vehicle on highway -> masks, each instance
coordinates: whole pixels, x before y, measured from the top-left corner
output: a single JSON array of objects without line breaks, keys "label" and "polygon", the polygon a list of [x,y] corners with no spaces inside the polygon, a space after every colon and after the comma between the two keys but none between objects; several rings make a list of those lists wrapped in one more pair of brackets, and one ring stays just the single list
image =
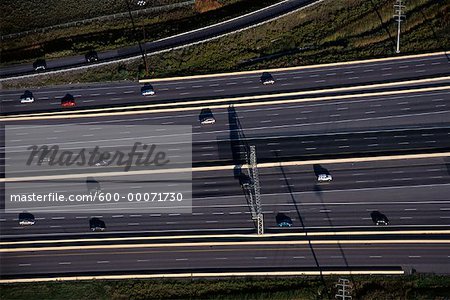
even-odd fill
[{"label": "vehicle on highway", "polygon": [[46,69],[47,68],[46,61],[43,59],[38,59],[33,63],[33,67],[35,71],[42,71]]},{"label": "vehicle on highway", "polygon": [[211,109],[207,108],[203,108],[205,109],[202,109],[199,116],[199,120],[202,126],[203,125],[210,125],[215,124],[216,121]]},{"label": "vehicle on highway", "polygon": [[110,162],[108,160],[102,159],[104,160],[101,160],[95,163],[94,165],[97,166],[105,166],[109,165]]},{"label": "vehicle on highway", "polygon": [[98,218],[92,218],[89,220],[90,230],[93,232],[102,231],[100,232],[105,231],[106,227],[105,222],[102,220]]},{"label": "vehicle on highway", "polygon": [[22,96],[21,94],[20,101],[22,103],[33,103],[34,101],[35,100],[32,92],[28,90],[26,90]]},{"label": "vehicle on highway", "polygon": [[275,82],[274,78],[273,77],[270,73],[266,72],[264,72],[261,77],[260,79],[262,84],[265,85],[274,84]]},{"label": "vehicle on highway", "polygon": [[144,84],[144,85],[141,89],[141,93],[143,96],[147,96],[151,95],[150,96],[155,94],[155,92],[151,84]]},{"label": "vehicle on highway", "polygon": [[61,100],[61,106],[64,108],[68,108],[76,106],[76,103],[74,97],[70,94],[66,94]]},{"label": "vehicle on highway", "polygon": [[282,213],[278,213],[276,216],[276,222],[278,227],[292,227],[293,221],[292,223],[292,219],[288,216]]},{"label": "vehicle on highway", "polygon": [[98,60],[98,55],[96,51],[89,51],[89,52],[85,54],[85,56],[86,62],[90,63],[97,62]]},{"label": "vehicle on highway", "polygon": [[318,182],[328,182],[332,181],[332,176],[329,174],[319,174],[317,177]]},{"label": "vehicle on highway", "polygon": [[100,183],[93,177],[87,177],[86,182],[87,189],[88,193],[92,195],[93,194],[97,193],[97,194],[102,192]]},{"label": "vehicle on highway", "polygon": [[239,182],[241,186],[241,187],[245,188],[250,186],[252,182],[251,178],[247,175],[243,173],[242,172],[239,176]]},{"label": "vehicle on highway", "polygon": [[20,213],[18,218],[19,222],[19,225],[24,226],[34,225],[35,223],[35,218],[33,214],[29,213]]},{"label": "vehicle on highway", "polygon": [[389,221],[387,217],[385,215],[378,211],[373,211],[371,214],[372,221],[373,221],[375,225],[380,226],[385,226],[389,225]]}]

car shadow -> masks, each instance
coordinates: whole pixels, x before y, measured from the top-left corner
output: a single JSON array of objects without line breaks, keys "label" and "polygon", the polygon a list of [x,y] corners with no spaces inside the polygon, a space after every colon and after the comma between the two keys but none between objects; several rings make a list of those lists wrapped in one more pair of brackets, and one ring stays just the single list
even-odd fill
[{"label": "car shadow", "polygon": [[330,175],[330,174],[329,170],[325,168],[319,164],[315,164],[314,163],[313,168],[316,178],[321,174]]}]

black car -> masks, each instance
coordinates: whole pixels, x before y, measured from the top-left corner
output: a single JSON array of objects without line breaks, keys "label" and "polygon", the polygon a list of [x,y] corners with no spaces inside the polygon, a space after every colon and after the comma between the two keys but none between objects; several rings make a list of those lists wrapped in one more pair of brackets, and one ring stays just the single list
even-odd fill
[{"label": "black car", "polygon": [[378,211],[373,211],[371,214],[372,221],[373,221],[375,225],[380,226],[384,226],[389,225],[389,221],[387,217],[385,215]]},{"label": "black car", "polygon": [[33,67],[35,71],[42,71],[46,69],[47,68],[46,61],[43,59],[38,59],[33,63]]},{"label": "black car", "polygon": [[98,218],[91,218],[89,222],[90,226],[90,230],[94,232],[99,231],[104,231],[106,228],[105,222]]},{"label": "black car", "polygon": [[265,72],[262,74],[260,79],[262,84],[265,85],[274,84],[275,82],[275,81],[273,77],[270,73],[266,72]]},{"label": "black car", "polygon": [[92,177],[88,177],[86,180],[86,182],[87,190],[89,194],[93,194],[97,193],[97,194],[102,192],[100,183],[94,178]]},{"label": "black car", "polygon": [[98,55],[96,51],[91,51],[85,54],[85,56],[86,62],[90,63],[97,62],[98,60]]},{"label": "black car", "polygon": [[276,222],[278,227],[291,227],[293,223],[291,218],[288,216],[284,214],[280,213],[279,212],[276,216]]},{"label": "black car", "polygon": [[19,216],[19,225],[25,226],[28,225],[34,225],[35,223],[35,218],[33,214],[29,213],[20,213]]}]

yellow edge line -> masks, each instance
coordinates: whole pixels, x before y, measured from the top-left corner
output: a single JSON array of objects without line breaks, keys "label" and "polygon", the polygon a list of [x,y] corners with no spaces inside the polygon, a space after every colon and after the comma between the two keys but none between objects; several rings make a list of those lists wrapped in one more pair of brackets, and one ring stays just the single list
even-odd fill
[{"label": "yellow edge line", "polygon": [[287,71],[309,69],[326,67],[367,63],[386,61],[395,60],[400,60],[414,58],[426,57],[438,55],[446,55],[448,51],[438,52],[421,54],[401,56],[399,57],[392,57],[361,60],[340,62],[314,65],[278,68],[247,71],[233,72],[212,74],[208,74],[187,76],[179,76],[175,77],[165,78],[143,79],[139,80],[140,83],[151,82],[158,82],[178,80],[183,80],[204,78],[219,77],[231,76],[235,75],[258,74],[264,72],[274,72]]},{"label": "yellow edge line", "polygon": [[[237,166],[233,165],[225,165],[223,166],[184,168],[161,169],[153,170],[145,170],[122,172],[107,172],[91,173],[71,174],[59,175],[37,176],[3,178],[1,178],[0,182],[16,182],[40,180],[72,179],[79,178],[83,178],[87,176],[109,177],[124,176],[151,174],[190,172],[202,172],[211,171],[232,170]],[[445,157],[450,156],[450,152],[441,152],[439,153],[418,154],[396,155],[350,158],[334,159],[323,159],[300,161],[265,163],[258,164],[258,168],[269,168],[283,166],[296,166],[318,164],[333,164],[361,162],[381,161],[434,158]],[[249,168],[247,164],[240,166],[243,168]]]},{"label": "yellow edge line", "polygon": [[147,274],[123,275],[86,276],[55,277],[39,278],[15,279],[6,279],[0,280],[0,284],[15,283],[47,282],[50,281],[68,281],[91,280],[107,280],[130,279],[142,279],[165,278],[180,278],[203,277],[217,277],[262,276],[307,276],[330,275],[404,275],[404,270],[373,270],[337,271],[329,270],[327,271],[276,271],[272,272],[268,271],[254,272],[239,272],[195,273],[196,272],[191,273]]},{"label": "yellow edge line", "polygon": [[[251,96],[214,99],[207,99],[183,102],[169,103],[151,104],[108,108],[90,109],[72,113],[64,111],[60,112],[31,114],[26,114],[11,116],[0,118],[0,121],[29,120],[72,118],[78,118],[95,117],[117,115],[129,115],[149,113],[154,113],[197,110],[198,107],[179,108],[151,109],[152,108],[173,106],[192,105],[197,104],[203,106],[207,104],[221,103],[231,101],[242,102],[248,100],[252,100],[296,96],[301,96],[322,93],[352,91],[367,88],[374,88],[432,82],[445,80],[449,80],[450,76],[444,77],[408,81],[393,83],[388,83],[349,87],[296,92]],[[391,95],[418,92],[444,90],[449,89],[449,86],[441,87],[416,89],[395,91],[367,93],[350,95],[330,96],[317,98],[294,99],[234,104],[236,106],[253,106],[304,102],[352,98],[359,97]],[[229,104],[210,106],[210,108],[227,108]],[[147,110],[130,111],[120,112],[123,108],[130,109],[145,109]],[[85,113],[92,113],[97,111],[98,113],[85,115]]]},{"label": "yellow edge line", "polygon": [[250,241],[228,242],[198,242],[158,243],[134,244],[93,245],[58,246],[40,247],[14,248],[6,248],[0,249],[0,253],[32,252],[53,251],[89,250],[110,249],[124,249],[147,248],[162,248],[185,247],[199,247],[222,246],[244,246],[267,245],[308,245],[312,244],[321,245],[352,244],[450,244],[450,239],[434,240],[427,239],[391,240],[386,239],[384,240],[299,240],[269,241]]},{"label": "yellow edge line", "polygon": [[208,238],[253,238],[258,239],[262,237],[266,238],[283,237],[294,237],[317,236],[329,236],[352,235],[405,235],[410,234],[419,235],[450,234],[450,230],[438,230],[426,229],[424,230],[412,230],[378,231],[349,231],[327,232],[301,232],[287,233],[265,234],[263,236],[255,234],[225,234],[203,235],[191,235],[169,236],[152,236],[130,237],[102,238],[67,239],[59,240],[32,240],[8,242],[0,242],[0,246],[13,245],[36,244],[64,243],[77,242],[121,241],[140,240],[162,240],[185,239]]}]

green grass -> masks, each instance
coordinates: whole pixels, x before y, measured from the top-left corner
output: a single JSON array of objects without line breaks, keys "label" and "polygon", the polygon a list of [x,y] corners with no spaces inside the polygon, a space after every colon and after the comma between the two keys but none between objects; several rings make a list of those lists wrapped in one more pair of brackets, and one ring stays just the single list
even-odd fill
[{"label": "green grass", "polygon": [[[334,297],[337,278],[329,277],[325,279],[326,288],[320,278],[308,277],[293,277],[291,278],[261,278],[206,280],[137,280],[115,281],[59,282],[20,284],[9,284],[1,285],[2,295],[2,300],[23,299],[109,299],[117,300],[128,299],[210,299],[215,300],[236,299],[245,300],[256,299],[260,300],[265,299],[281,300],[292,299],[326,299],[328,294]],[[357,276],[350,278],[353,285],[352,294],[355,299],[447,299],[450,295],[450,276],[417,275],[415,276],[396,277],[382,276]]]},{"label": "green grass", "polygon": [[[125,0],[105,0],[101,1],[83,0],[49,0],[43,1],[25,0],[19,1],[1,1],[0,6],[1,15],[0,26],[2,35],[24,31],[75,21],[123,12],[127,12],[127,8]],[[184,0],[148,0],[145,8],[182,2]],[[139,5],[133,4],[137,1],[130,1],[131,5],[131,9],[139,9]]]},{"label": "green grass", "polygon": [[[319,5],[294,13],[264,25],[201,44],[148,57],[151,77],[163,77],[221,72],[283,67],[381,57],[395,56],[396,23],[392,19],[392,1],[384,0],[328,0]],[[409,0],[406,13],[407,19],[403,24],[401,44],[401,55],[446,50],[450,49],[450,2],[431,0]],[[52,76],[43,76],[23,81],[4,82],[4,87],[35,86],[73,82],[86,82],[120,80],[136,80],[144,75],[141,60],[124,63],[120,63],[79,72]]]},{"label": "green grass", "polygon": [[[205,12],[199,12],[195,6],[188,6],[167,10],[163,12],[148,12],[142,15],[133,17],[138,32],[133,31],[128,15],[120,18],[103,21],[97,21],[66,28],[58,28],[45,32],[33,33],[19,38],[3,40],[1,44],[1,60],[3,65],[20,62],[31,62],[37,58],[53,58],[70,55],[83,54],[92,49],[102,51],[137,44],[136,37],[142,40],[145,27],[145,41],[151,41],[212,24],[237,16],[246,12],[255,10],[274,3],[280,0],[261,0],[256,2],[251,0],[222,0],[215,3],[220,6],[213,10]],[[58,9],[48,11],[48,19],[56,18],[55,14]],[[180,0],[160,0],[161,4],[166,3],[183,2]],[[42,15],[44,8],[39,6],[35,8],[37,15]],[[113,6],[119,13],[124,9]],[[86,1],[81,1],[80,7],[84,7]],[[19,9],[23,5],[20,1],[17,5]],[[15,23],[7,18],[4,22]],[[12,8],[8,10],[15,15]],[[89,1],[91,6],[96,2]],[[123,0],[118,3],[126,3]],[[29,22],[33,23],[32,17]],[[17,15],[14,20],[18,19]]]}]

